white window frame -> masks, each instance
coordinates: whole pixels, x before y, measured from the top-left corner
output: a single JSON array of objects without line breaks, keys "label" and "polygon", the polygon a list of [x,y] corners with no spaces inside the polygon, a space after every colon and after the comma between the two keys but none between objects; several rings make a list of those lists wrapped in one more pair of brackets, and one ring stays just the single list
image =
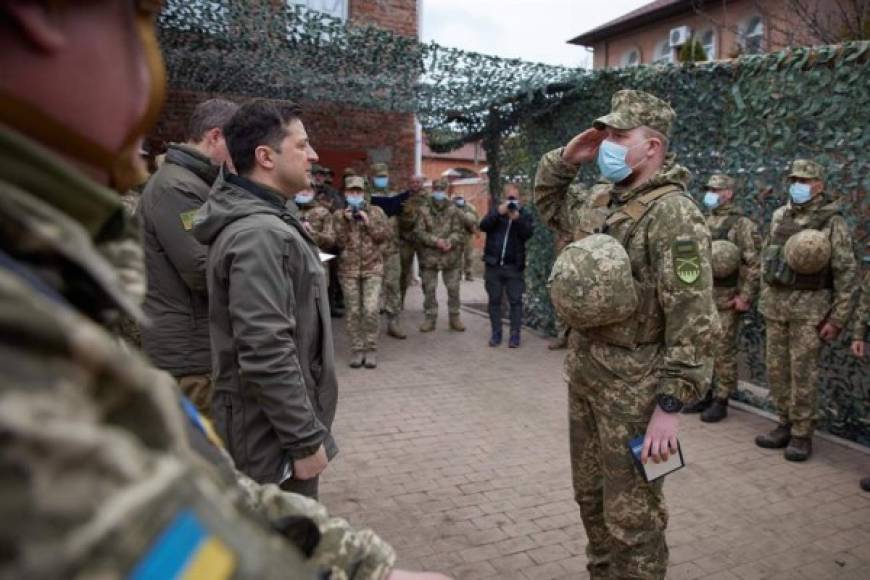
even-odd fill
[{"label": "white window frame", "polygon": [[[760,54],[765,52],[764,40],[766,31],[763,17],[759,15],[753,15],[746,20],[741,35],[741,43],[745,53],[750,54]],[[757,50],[749,51],[749,45],[750,41],[754,41],[758,40]]]},{"label": "white window frame", "polygon": [[316,11],[322,12],[328,15],[346,22],[348,16],[349,0],[288,0],[293,4],[297,4]]},{"label": "white window frame", "polygon": [[[708,61],[717,60],[717,35],[715,29],[711,28],[702,32],[699,36],[700,43],[705,52]],[[709,34],[711,38],[710,44],[704,43],[704,39]]]},{"label": "white window frame", "polygon": [[674,64],[674,51],[670,46],[670,39],[666,37],[663,41],[656,45],[654,63],[659,64]]},{"label": "white window frame", "polygon": [[[631,48],[624,54],[621,60],[621,66],[624,68],[635,66],[639,66],[641,64],[641,60],[640,51],[635,48]],[[632,56],[635,56],[635,62],[630,62]]]}]

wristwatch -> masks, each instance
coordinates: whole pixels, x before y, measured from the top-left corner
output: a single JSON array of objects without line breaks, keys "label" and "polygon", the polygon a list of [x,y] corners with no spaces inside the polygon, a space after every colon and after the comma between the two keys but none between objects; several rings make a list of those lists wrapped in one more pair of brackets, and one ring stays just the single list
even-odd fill
[{"label": "wristwatch", "polygon": [[659,394],[657,397],[657,403],[665,413],[677,413],[683,408],[683,404],[681,400],[671,395],[663,394]]}]

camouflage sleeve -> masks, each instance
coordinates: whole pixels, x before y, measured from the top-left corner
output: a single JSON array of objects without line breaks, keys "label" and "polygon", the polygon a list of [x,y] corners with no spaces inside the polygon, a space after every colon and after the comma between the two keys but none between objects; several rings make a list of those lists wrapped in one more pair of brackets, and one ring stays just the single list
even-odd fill
[{"label": "camouflage sleeve", "polygon": [[462,211],[454,207],[448,208],[450,213],[451,223],[448,235],[447,240],[452,246],[457,247],[464,244],[470,231],[468,230],[470,221],[466,212]]},{"label": "camouflage sleeve", "polygon": [[571,184],[576,177],[579,167],[566,163],[562,158],[563,147],[544,154],[539,164],[535,178],[534,189],[534,201],[542,220],[548,227],[561,235],[569,235],[572,231],[569,218],[571,206],[570,197],[576,194],[576,189],[572,191]]},{"label": "camouflage sleeve", "polygon": [[474,210],[468,206],[467,206],[458,212],[460,214],[462,225],[466,233],[470,234],[474,233],[478,221],[478,216]]},{"label": "camouflage sleeve", "polygon": [[375,206],[369,206],[369,216],[370,220],[367,229],[369,235],[376,244],[384,243],[392,233],[392,226],[383,210],[379,207]]},{"label": "camouflage sleeve", "polygon": [[848,319],[852,298],[856,289],[857,264],[854,253],[851,234],[845,220],[837,214],[829,222],[832,252],[831,263],[834,287],[831,313],[828,320],[839,327],[844,328]]},{"label": "camouflage sleeve", "polygon": [[761,240],[758,226],[755,222],[747,218],[743,218],[738,221],[736,228],[736,235],[738,246],[741,251],[742,264],[740,270],[738,286],[738,293],[746,300],[751,303],[755,300],[758,294],[760,274],[760,252]]},{"label": "camouflage sleeve", "polygon": [[438,239],[428,228],[428,219],[427,210],[422,206],[418,211],[415,223],[414,236],[417,241],[424,246],[434,248]]},{"label": "camouflage sleeve", "polygon": [[382,580],[387,577],[395,563],[396,556],[392,547],[369,529],[355,530],[343,519],[331,517],[324,506],[316,501],[301,495],[285,492],[273,484],[262,485],[239,473],[238,480],[246,502],[252,510],[262,515],[272,522],[278,522],[297,517],[307,518],[316,524],[320,532],[320,539],[310,556],[309,562],[323,572],[331,572],[325,576],[336,579]]},{"label": "camouflage sleeve", "polygon": [[335,243],[335,234],[332,216],[328,210],[324,209],[321,211],[313,211],[314,219],[312,225],[313,234],[312,236],[316,244],[321,248],[331,248]]},{"label": "camouflage sleeve", "polygon": [[861,340],[867,342],[867,334],[869,325],[868,318],[870,318],[870,270],[864,275],[862,288],[859,289],[860,295],[854,316],[854,321],[851,336],[852,340]]},{"label": "camouflage sleeve", "polygon": [[348,223],[344,216],[344,210],[336,210],[332,215],[332,224],[334,239],[334,245],[340,248],[344,248],[347,243]]},{"label": "camouflage sleeve", "polygon": [[673,395],[686,403],[698,399],[709,381],[712,368],[713,337],[718,329],[718,320],[713,298],[713,282],[711,262],[711,235],[702,214],[691,200],[684,196],[673,196],[658,202],[652,210],[646,235],[650,260],[657,275],[657,296],[665,321],[665,349],[661,364],[657,371],[659,380],[658,393]]}]

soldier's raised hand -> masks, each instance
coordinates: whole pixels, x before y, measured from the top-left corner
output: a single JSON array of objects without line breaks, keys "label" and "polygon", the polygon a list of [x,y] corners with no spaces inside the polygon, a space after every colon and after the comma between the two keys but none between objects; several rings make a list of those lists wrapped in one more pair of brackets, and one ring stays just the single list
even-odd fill
[{"label": "soldier's raised hand", "polygon": [[568,163],[574,165],[578,165],[594,161],[597,157],[599,147],[608,135],[607,131],[593,128],[589,128],[573,138],[564,149],[562,155],[563,160]]}]

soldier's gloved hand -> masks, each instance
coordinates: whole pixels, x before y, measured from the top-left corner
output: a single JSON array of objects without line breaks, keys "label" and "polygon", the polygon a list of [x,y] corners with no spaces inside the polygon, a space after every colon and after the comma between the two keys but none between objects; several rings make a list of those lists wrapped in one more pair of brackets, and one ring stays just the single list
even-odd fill
[{"label": "soldier's gloved hand", "polygon": [[646,431],[641,458],[641,462],[645,464],[650,457],[657,463],[667,460],[671,453],[678,453],[678,447],[677,436],[679,428],[679,413],[667,413],[657,404]]},{"label": "soldier's gloved hand", "polygon": [[563,151],[562,155],[562,159],[566,162],[572,165],[578,165],[594,161],[597,157],[599,148],[602,142],[609,136],[607,131],[590,128],[576,136],[570,141]]},{"label": "soldier's gloved hand", "polygon": [[854,356],[859,358],[863,358],[865,350],[865,342],[861,340],[854,340],[851,345],[851,351]]},{"label": "soldier's gloved hand", "polygon": [[839,335],[841,328],[831,322],[826,322],[822,327],[819,333],[819,335],[824,341],[829,342],[835,339]]}]

